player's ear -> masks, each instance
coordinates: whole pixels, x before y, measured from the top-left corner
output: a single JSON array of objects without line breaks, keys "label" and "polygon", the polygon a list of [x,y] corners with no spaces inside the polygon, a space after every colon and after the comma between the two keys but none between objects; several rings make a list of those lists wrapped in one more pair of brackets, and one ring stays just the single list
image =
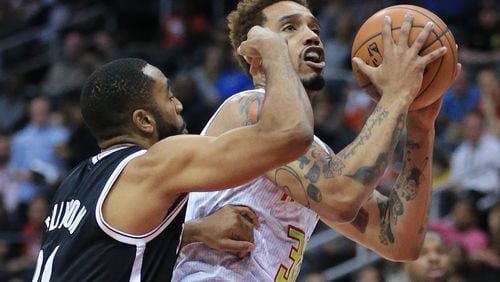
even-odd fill
[{"label": "player's ear", "polygon": [[133,113],[132,117],[134,126],[140,130],[140,131],[148,133],[152,133],[154,132],[155,124],[156,122],[151,114],[147,111],[143,109],[138,109],[133,112]]}]

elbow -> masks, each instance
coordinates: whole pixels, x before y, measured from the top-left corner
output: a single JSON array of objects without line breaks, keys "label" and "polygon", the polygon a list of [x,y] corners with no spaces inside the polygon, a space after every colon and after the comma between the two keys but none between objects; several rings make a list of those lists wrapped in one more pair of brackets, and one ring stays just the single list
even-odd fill
[{"label": "elbow", "polygon": [[365,216],[358,213],[358,209],[355,209],[351,207],[341,208],[340,209],[337,207],[335,212],[335,216],[334,221],[335,222],[339,224],[344,224],[351,223],[356,220],[359,217]]},{"label": "elbow", "polygon": [[314,139],[314,135],[313,128],[310,124],[305,123],[301,123],[286,131],[287,137],[288,135],[287,142],[287,149],[289,149],[291,154],[296,155],[292,158],[295,159],[301,156],[307,152],[311,145]]},{"label": "elbow", "polygon": [[386,254],[380,254],[385,258],[392,261],[397,262],[404,262],[413,261],[419,258],[423,242],[420,240],[411,239],[413,240],[400,240],[401,242],[399,244],[395,244]]},{"label": "elbow", "polygon": [[362,198],[343,190],[339,190],[335,193],[324,196],[324,203],[328,203],[329,215],[329,220],[339,224],[352,223],[356,221],[361,222],[366,221],[368,216],[366,210],[361,208],[364,202]]},{"label": "elbow", "polygon": [[[418,259],[420,252],[417,252],[409,250],[396,250],[398,251],[391,252],[387,254],[380,254],[386,259],[395,262],[404,262],[413,261],[417,259]],[[400,248],[405,248],[405,246],[400,246]]]},{"label": "elbow", "polygon": [[340,202],[337,200],[329,202],[324,200],[324,203],[329,203],[325,209],[320,213],[321,217],[327,220],[336,224],[345,224],[352,223],[356,221],[361,221],[366,219],[366,213],[359,212],[359,208],[347,202]]}]

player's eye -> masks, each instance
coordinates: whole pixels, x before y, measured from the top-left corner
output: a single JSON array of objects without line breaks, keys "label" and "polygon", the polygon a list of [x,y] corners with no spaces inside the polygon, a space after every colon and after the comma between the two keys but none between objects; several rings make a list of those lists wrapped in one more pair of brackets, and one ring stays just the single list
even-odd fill
[{"label": "player's eye", "polygon": [[292,25],[290,24],[285,26],[284,26],[282,30],[285,31],[293,31],[297,29]]}]

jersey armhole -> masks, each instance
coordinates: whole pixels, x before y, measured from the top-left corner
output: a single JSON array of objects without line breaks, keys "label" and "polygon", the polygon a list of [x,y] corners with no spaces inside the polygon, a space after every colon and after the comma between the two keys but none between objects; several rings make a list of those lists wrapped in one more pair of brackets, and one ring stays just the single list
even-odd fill
[{"label": "jersey armhole", "polygon": [[116,180],[128,163],[135,158],[144,154],[147,150],[142,150],[132,154],[121,161],[115,169],[107,181],[100,195],[96,205],[95,216],[97,223],[103,232],[114,239],[125,244],[136,245],[143,245],[152,240],[166,228],[173,220],[182,209],[182,207],[187,203],[187,195],[178,203],[158,226],[152,230],[144,234],[139,234],[139,235],[127,233],[115,228],[105,221],[102,209],[103,203]]}]

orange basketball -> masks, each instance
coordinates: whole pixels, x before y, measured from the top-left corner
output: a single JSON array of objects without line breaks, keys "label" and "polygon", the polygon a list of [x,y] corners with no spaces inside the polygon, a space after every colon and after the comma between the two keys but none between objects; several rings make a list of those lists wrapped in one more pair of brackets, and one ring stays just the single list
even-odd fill
[{"label": "orange basketball", "polygon": [[[413,24],[409,36],[409,46],[411,46],[418,35],[423,29],[426,23],[430,21],[434,22],[434,27],[426,42],[422,48],[420,54],[425,55],[443,46],[447,46],[447,51],[445,55],[427,65],[424,74],[422,85],[420,91],[410,107],[411,110],[416,110],[422,108],[431,104],[441,97],[444,92],[452,83],[457,69],[457,53],[455,40],[451,32],[444,22],[437,16],[431,12],[421,7],[410,5],[396,5],[380,10],[364,22],[355,37],[352,48],[352,57],[359,57],[367,64],[375,67],[381,64],[383,59],[383,45],[381,33],[385,15],[390,16],[392,21],[392,34],[394,39],[397,40],[401,26],[404,21],[405,14],[410,11],[413,15]],[[378,101],[379,95],[369,90],[371,83],[367,77],[361,72],[355,63],[352,64],[354,74],[356,79],[362,88],[373,98]]]}]

